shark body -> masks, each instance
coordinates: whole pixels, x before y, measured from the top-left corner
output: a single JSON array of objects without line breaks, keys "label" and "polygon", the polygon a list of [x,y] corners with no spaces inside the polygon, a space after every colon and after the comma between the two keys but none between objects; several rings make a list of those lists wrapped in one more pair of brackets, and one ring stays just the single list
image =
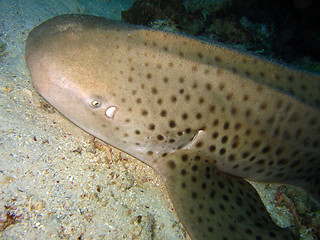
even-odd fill
[{"label": "shark body", "polygon": [[254,188],[243,179],[267,182],[287,183],[303,187],[316,199],[320,199],[319,177],[320,173],[320,77],[283,66],[246,53],[239,52],[211,43],[184,36],[86,15],[62,15],[49,20],[33,29],[29,34],[26,46],[26,60],[36,90],[61,113],[81,128],[109,144],[126,152],[156,169],[165,181],[176,212],[193,240],[216,239],[296,239],[287,230],[281,229],[272,222]]}]

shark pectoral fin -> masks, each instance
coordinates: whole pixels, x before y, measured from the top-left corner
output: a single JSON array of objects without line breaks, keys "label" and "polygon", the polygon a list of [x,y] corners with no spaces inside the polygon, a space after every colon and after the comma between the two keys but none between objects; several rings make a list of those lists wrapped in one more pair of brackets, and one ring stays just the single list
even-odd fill
[{"label": "shark pectoral fin", "polygon": [[179,151],[174,153],[166,155],[159,163],[159,171],[165,179],[170,196],[179,217],[189,234],[193,240],[200,240],[209,239],[220,240],[235,239],[239,240],[260,239],[296,239],[289,230],[280,228],[272,221],[255,189],[247,182],[240,178],[225,174],[216,169],[211,160],[205,158],[189,151]]}]

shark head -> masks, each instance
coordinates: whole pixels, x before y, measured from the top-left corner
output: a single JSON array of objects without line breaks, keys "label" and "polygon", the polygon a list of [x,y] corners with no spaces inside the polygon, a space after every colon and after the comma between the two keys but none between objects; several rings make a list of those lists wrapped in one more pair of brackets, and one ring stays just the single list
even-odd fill
[{"label": "shark head", "polygon": [[[133,146],[135,150],[146,144],[148,140],[148,134],[137,132],[147,124],[140,119],[142,112],[137,113],[133,105],[137,103],[129,98],[133,90],[129,89],[127,85],[120,76],[121,69],[117,55],[122,55],[117,48],[116,39],[111,38],[114,31],[121,35],[127,34],[118,28],[123,24],[111,21],[106,24],[101,24],[101,19],[88,17],[73,16],[66,18],[61,18],[56,21],[49,21],[32,30],[29,35],[26,47],[26,59],[31,75],[35,89],[60,112],[74,123],[93,135],[116,147]],[[110,31],[110,39],[105,42],[96,37],[92,38],[99,28]],[[132,126],[137,126],[137,129],[132,130]],[[96,28],[92,29],[93,24]]]}]

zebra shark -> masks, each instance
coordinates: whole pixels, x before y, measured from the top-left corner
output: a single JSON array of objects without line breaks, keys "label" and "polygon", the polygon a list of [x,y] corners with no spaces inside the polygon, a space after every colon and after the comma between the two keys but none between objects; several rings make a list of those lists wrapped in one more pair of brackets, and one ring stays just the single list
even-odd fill
[{"label": "zebra shark", "polygon": [[319,201],[320,197],[320,148],[320,76],[296,70],[250,54],[234,50],[220,45],[199,40],[195,38],[87,15],[62,15],[50,19],[36,27],[29,34],[26,45],[26,60],[35,89],[61,113],[82,129],[109,144],[124,151],[154,168],[163,178],[177,214],[193,240],[216,239],[296,239],[288,230],[276,226],[269,216],[256,191],[246,180],[286,183],[302,187]]}]

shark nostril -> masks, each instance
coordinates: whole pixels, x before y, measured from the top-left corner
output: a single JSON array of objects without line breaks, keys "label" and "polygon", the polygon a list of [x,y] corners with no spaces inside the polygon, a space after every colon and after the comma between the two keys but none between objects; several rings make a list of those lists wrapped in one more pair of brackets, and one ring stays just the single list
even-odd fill
[{"label": "shark nostril", "polygon": [[93,100],[89,103],[94,107],[97,108],[101,106],[101,102],[97,100]]},{"label": "shark nostril", "polygon": [[106,113],[106,115],[109,119],[113,119],[116,113],[117,109],[115,106],[110,106],[112,107],[108,107],[105,113]]}]

